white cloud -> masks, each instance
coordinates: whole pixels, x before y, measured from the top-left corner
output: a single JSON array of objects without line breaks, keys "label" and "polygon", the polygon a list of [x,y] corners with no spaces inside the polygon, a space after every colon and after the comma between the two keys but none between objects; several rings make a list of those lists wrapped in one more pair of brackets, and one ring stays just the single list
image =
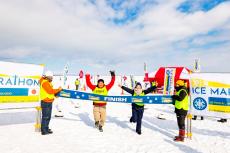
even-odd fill
[{"label": "white cloud", "polygon": [[[138,16],[138,18],[134,21],[122,26],[117,26],[107,19],[117,17],[123,18],[124,13],[115,11],[106,4],[104,0],[97,1],[95,5],[85,0],[24,0],[23,3],[19,0],[10,0],[8,1],[0,0],[0,43],[1,47],[0,52],[4,53],[4,57],[1,53],[0,59],[13,56],[15,51],[17,57],[26,61],[26,57],[32,56],[38,61],[42,56],[55,57],[65,64],[65,61],[70,61],[71,65],[77,69],[88,69],[93,72],[102,72],[106,69],[115,68],[122,73],[127,71],[129,73],[141,74],[144,61],[154,66],[176,64],[181,57],[182,59],[187,52],[179,52],[174,49],[174,43],[180,41],[183,46],[181,49],[188,49],[187,41],[182,41],[198,35],[204,35],[211,30],[220,29],[227,32],[217,37],[210,36],[198,38],[192,41],[195,44],[203,44],[209,42],[213,42],[227,38],[230,33],[228,23],[230,20],[230,3],[226,2],[219,5],[213,9],[207,12],[196,12],[192,14],[184,14],[176,10],[177,6],[184,0],[173,0],[157,1],[158,4],[148,8]],[[52,63],[47,59],[47,65],[59,71],[63,68],[56,67],[55,63]],[[121,7],[133,7],[135,1],[128,1]],[[230,45],[223,48],[220,46],[215,50],[230,50]],[[217,51],[211,51],[210,58],[214,58]],[[218,56],[219,60],[226,59],[226,56]],[[141,64],[135,72],[135,68],[131,69],[128,67],[135,67]],[[200,48],[200,56],[205,57]],[[187,60],[179,63],[186,65]],[[167,60],[172,56],[177,56],[171,60]],[[222,69],[230,70],[226,65]],[[212,69],[212,66],[207,65],[207,69]],[[218,70],[213,67],[213,71]],[[20,55],[25,53],[25,56]],[[190,52],[193,52],[191,48]],[[226,51],[221,52],[226,53]]]}]

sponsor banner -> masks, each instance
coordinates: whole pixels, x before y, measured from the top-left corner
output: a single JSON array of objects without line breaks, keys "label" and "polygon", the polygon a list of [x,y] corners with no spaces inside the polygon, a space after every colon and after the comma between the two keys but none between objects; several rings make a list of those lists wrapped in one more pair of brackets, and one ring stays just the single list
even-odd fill
[{"label": "sponsor banner", "polygon": [[163,94],[166,95],[173,95],[174,91],[174,82],[176,69],[174,68],[166,68],[165,71],[164,85],[164,89]]},{"label": "sponsor banner", "polygon": [[191,107],[192,113],[197,115],[212,116],[226,118],[230,118],[230,74],[226,73],[195,73],[191,74]]},{"label": "sponsor banner", "polygon": [[67,98],[78,99],[96,101],[105,101],[109,102],[126,103],[137,103],[154,104],[172,104],[172,100],[171,96],[167,95],[161,95],[137,96],[106,96],[98,95],[90,93],[81,92],[73,90],[67,90],[65,89],[61,91],[57,96]]},{"label": "sponsor banner", "polygon": [[[25,64],[20,63],[4,62],[0,62],[0,68],[1,66],[0,73],[0,104],[14,103],[37,103],[39,100],[39,89],[40,91],[39,83],[39,79],[40,79],[43,72],[43,68],[45,68],[41,65]],[[2,109],[1,104],[0,106]]]}]

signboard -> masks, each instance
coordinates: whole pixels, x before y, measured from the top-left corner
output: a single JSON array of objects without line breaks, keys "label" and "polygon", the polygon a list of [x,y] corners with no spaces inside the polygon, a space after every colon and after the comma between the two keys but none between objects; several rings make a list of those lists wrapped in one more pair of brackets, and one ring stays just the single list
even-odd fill
[{"label": "signboard", "polygon": [[192,83],[191,92],[191,109],[193,114],[198,115],[213,116],[215,117],[230,118],[230,74],[228,73],[194,73],[192,74],[191,75],[191,85]]},{"label": "signboard", "polygon": [[[35,103],[39,101],[39,89],[40,91],[39,84],[39,79],[40,79],[43,72],[43,66],[41,65],[26,64],[18,63],[4,62],[0,62],[0,108],[2,108],[2,104],[17,103],[17,104],[26,103],[33,103],[32,106]],[[17,107],[19,106],[18,104]]]},{"label": "signboard", "polygon": [[163,94],[166,95],[173,95],[174,91],[174,82],[176,69],[174,68],[167,68],[165,69],[165,73],[164,77],[165,75],[164,82],[164,89]]}]

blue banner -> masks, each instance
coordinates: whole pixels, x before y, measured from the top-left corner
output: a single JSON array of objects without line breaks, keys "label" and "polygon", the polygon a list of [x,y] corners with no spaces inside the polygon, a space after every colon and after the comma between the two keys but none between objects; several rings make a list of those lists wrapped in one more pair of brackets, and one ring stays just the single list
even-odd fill
[{"label": "blue banner", "polygon": [[30,89],[26,88],[0,88],[0,96],[28,96],[28,90]]},{"label": "blue banner", "polygon": [[226,106],[230,106],[230,98],[226,98],[216,97],[209,97],[209,104],[212,105]]},{"label": "blue banner", "polygon": [[81,92],[73,90],[68,90],[64,89],[56,96],[60,97],[76,99],[81,99],[85,100],[98,101],[117,102],[122,103],[134,103],[132,102],[138,103],[153,104],[172,104],[172,99],[170,95],[158,95],[134,96],[105,96],[89,93]]}]

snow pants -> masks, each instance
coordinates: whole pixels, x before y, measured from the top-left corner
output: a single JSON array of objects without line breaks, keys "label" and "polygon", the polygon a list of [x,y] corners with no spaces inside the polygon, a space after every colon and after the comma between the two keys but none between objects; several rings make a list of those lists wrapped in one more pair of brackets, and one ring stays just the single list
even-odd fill
[{"label": "snow pants", "polygon": [[137,105],[133,103],[132,106],[132,116],[130,120],[131,121],[135,123],[136,121],[136,132],[141,132],[141,128],[143,115],[144,111],[144,107],[137,106]]},{"label": "snow pants", "polygon": [[106,118],[106,106],[98,106],[94,105],[93,110],[94,118],[95,122],[99,122],[99,125],[104,126]]},{"label": "snow pants", "polygon": [[41,101],[42,114],[41,127],[41,132],[45,132],[44,133],[48,132],[50,120],[51,120],[52,108],[52,103],[49,103]]}]

